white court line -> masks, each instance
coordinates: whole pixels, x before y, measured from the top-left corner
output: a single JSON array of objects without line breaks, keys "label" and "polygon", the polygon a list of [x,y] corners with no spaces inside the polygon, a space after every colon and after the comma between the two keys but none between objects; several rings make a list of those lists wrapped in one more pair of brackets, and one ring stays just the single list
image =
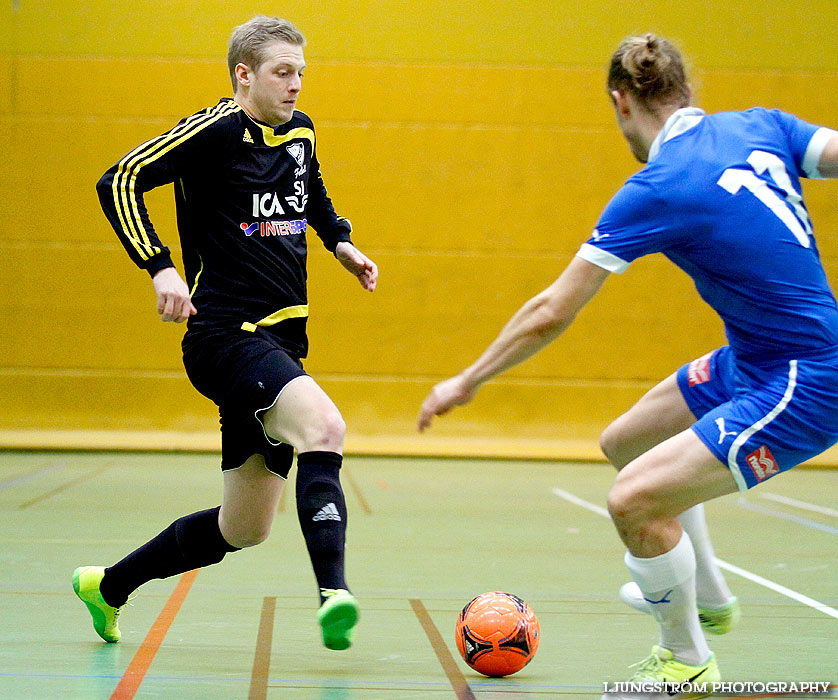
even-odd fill
[{"label": "white court line", "polygon": [[793,522],[814,529],[826,532],[831,534],[838,535],[838,527],[828,525],[804,518],[788,513],[776,510],[759,505],[751,503],[744,498],[738,498],[738,504],[739,506],[750,510]]},{"label": "white court line", "polygon": [[[817,610],[838,620],[838,610],[772,581],[722,560],[716,557],[716,562],[720,567],[751,581]],[[606,518],[610,518],[606,509],[586,501],[560,488],[552,488],[553,494],[569,502],[582,507]]]},{"label": "white court line", "polygon": [[836,510],[826,507],[771,493],[758,493],[760,497],[807,510],[827,515],[834,517],[838,517],[838,510]]},{"label": "white court line", "polygon": [[835,618],[838,619],[838,610],[833,608],[802,594],[729,563],[716,558],[716,562],[720,567],[768,588]]},{"label": "white court line", "polygon": [[606,518],[610,518],[610,516],[606,509],[586,501],[564,490],[557,488],[553,488],[552,490],[554,494],[576,505],[580,506]]},{"label": "white court line", "polygon": [[52,465],[11,479],[0,483],[0,490],[5,489],[30,480],[42,475],[61,469],[67,466],[67,462],[63,461],[59,461]]}]

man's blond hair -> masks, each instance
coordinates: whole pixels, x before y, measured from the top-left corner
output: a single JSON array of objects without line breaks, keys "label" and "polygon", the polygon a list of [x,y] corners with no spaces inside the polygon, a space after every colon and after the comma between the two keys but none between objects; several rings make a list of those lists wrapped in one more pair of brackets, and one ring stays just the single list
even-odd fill
[{"label": "man's blond hair", "polygon": [[230,39],[228,51],[228,67],[234,91],[239,87],[235,72],[236,65],[240,63],[246,64],[253,72],[264,62],[264,50],[267,45],[280,41],[299,46],[305,46],[306,41],[301,32],[289,21],[274,17],[259,15],[234,29]]}]

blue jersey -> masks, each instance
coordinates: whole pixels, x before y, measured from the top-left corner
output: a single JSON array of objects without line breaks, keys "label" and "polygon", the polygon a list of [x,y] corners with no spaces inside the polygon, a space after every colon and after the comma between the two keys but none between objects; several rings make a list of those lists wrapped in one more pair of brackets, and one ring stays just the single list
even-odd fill
[{"label": "blue jersey", "polygon": [[819,257],[809,217],[801,196],[800,177],[819,177],[817,166],[825,145],[834,131],[805,123],[792,115],[763,109],[707,115],[697,108],[684,108],[671,116],[651,147],[647,166],[630,178],[606,207],[591,238],[580,249],[579,256],[612,272],[622,272],[633,259],[660,251],[693,279],[700,295],[722,318],[730,345],[736,356],[759,364],[785,358],[838,358],[838,310]]}]

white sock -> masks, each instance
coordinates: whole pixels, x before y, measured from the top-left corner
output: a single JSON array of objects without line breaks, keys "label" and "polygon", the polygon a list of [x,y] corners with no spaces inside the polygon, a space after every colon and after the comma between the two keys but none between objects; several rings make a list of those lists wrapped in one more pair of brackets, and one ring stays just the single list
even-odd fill
[{"label": "white sock", "polygon": [[639,558],[626,551],[625,562],[633,578],[643,594],[660,626],[660,646],[670,650],[678,661],[693,666],[704,665],[711,655],[699,623],[696,605],[695,580],[696,562],[689,535],[684,531],[679,541],[673,549],[661,555],[650,558]]},{"label": "white sock", "polygon": [[695,554],[696,568],[696,592],[697,602],[701,607],[713,609],[720,609],[729,603],[733,596],[715,560],[715,555],[712,543],[710,539],[705,517],[704,504],[698,504],[681,514],[678,518],[684,530],[689,536]]}]

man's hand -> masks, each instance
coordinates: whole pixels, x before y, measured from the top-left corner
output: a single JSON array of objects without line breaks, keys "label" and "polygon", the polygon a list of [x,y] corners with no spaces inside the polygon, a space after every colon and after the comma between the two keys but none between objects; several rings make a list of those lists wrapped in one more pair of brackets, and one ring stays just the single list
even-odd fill
[{"label": "man's hand", "polygon": [[153,283],[157,299],[157,309],[162,321],[182,323],[190,316],[198,313],[191,301],[189,289],[174,267],[167,267],[154,274]]},{"label": "man's hand", "polygon": [[421,407],[418,419],[418,428],[421,433],[430,426],[433,416],[446,414],[452,407],[465,404],[471,401],[475,393],[475,388],[469,387],[463,375],[458,375],[435,385],[423,403]]},{"label": "man's hand", "polygon": [[339,262],[352,274],[358,279],[363,288],[371,292],[375,289],[378,276],[378,269],[375,263],[368,258],[351,244],[345,241],[342,241],[337,244],[335,255]]}]

